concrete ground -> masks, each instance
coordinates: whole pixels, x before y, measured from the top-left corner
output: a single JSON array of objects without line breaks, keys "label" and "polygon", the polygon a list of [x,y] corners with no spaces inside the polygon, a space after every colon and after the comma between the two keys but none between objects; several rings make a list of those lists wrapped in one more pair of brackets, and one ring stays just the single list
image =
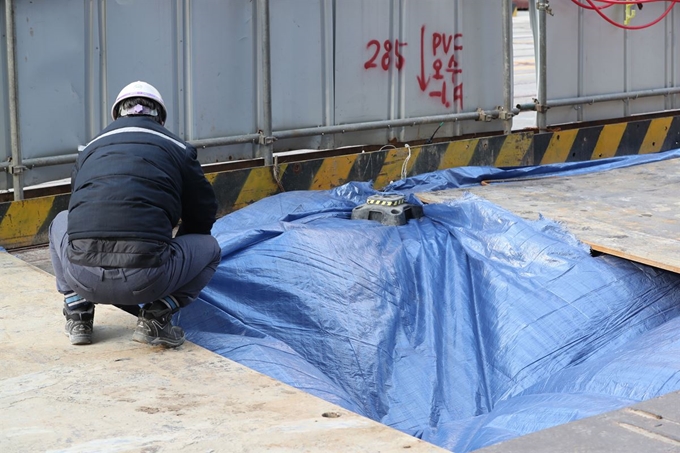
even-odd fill
[{"label": "concrete ground", "polygon": [[663,453],[680,452],[680,393],[672,393],[630,407],[558,426],[497,444],[477,451],[481,453],[537,453],[541,452],[562,453],[598,453],[609,452],[613,453],[626,452]]},{"label": "concrete ground", "polygon": [[153,452],[376,452],[383,451],[438,452],[443,450],[281,383],[188,342],[178,349],[166,350],[130,341],[136,318],[112,306],[97,306],[94,342],[87,346],[72,346],[64,334],[64,321],[60,311],[63,299],[55,290],[53,276],[6,253],[0,252],[0,343],[2,347],[0,374],[0,452]]},{"label": "concrete ground", "polygon": [[54,272],[50,257],[48,246],[41,246],[39,247],[35,247],[10,251],[10,254],[50,274],[54,275]]}]

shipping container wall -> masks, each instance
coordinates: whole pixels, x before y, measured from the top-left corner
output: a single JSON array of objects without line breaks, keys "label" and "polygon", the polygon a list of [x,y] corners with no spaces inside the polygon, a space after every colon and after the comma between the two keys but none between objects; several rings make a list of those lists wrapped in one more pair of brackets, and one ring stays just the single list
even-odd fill
[{"label": "shipping container wall", "polygon": [[[110,122],[110,107],[119,90],[133,80],[144,80],[158,87],[169,109],[166,127],[187,141],[257,133],[265,113],[263,109],[262,24],[257,1],[241,0],[14,0],[20,148],[23,159],[73,154]],[[272,124],[274,132],[295,129],[490,109],[503,104],[502,4],[495,0],[428,0],[298,0],[270,2]],[[392,140],[428,139],[438,125],[425,126],[282,140],[275,142],[275,150],[330,148],[358,144],[386,145]],[[11,159],[9,119],[6,39],[0,50],[3,64],[0,74],[0,131],[0,159]],[[247,144],[200,149],[199,156],[203,163],[257,158],[258,146]],[[70,176],[70,163],[57,166],[31,168],[24,174],[26,186]],[[448,124],[437,132],[439,136],[502,130],[501,121]],[[7,173],[0,180],[0,190],[12,186]]]},{"label": "shipping container wall", "polygon": [[[569,1],[553,1],[550,5],[554,15],[547,16],[547,72],[548,100],[618,93],[680,86],[680,60],[678,42],[680,30],[680,9],[674,6],[664,20],[650,27],[638,30],[624,30],[607,22],[595,12],[581,8]],[[632,99],[626,102],[621,100],[574,106],[551,108],[546,116],[548,124],[606,119],[680,108],[680,97],[676,95]],[[642,26],[658,19],[671,4],[664,2],[645,3],[641,10],[634,6],[635,16],[628,25],[632,27]],[[625,9],[624,5],[616,5],[601,11],[615,22],[624,23]]]},{"label": "shipping container wall", "polygon": [[[474,111],[478,108],[493,109],[503,104],[503,47],[501,2],[484,0],[476,2],[452,1],[438,1],[344,0],[336,3],[335,121],[339,124]],[[430,137],[438,125],[434,124],[403,131],[370,132],[351,137],[335,137],[339,145],[353,144],[369,140],[397,138],[401,141]],[[447,123],[437,134],[444,136],[503,129],[498,123],[463,122],[458,124]]]}]

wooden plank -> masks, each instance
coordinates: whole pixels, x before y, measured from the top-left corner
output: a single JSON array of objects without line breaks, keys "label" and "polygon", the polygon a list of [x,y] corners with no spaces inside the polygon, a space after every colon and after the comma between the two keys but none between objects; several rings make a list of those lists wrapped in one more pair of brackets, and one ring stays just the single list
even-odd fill
[{"label": "wooden plank", "polygon": [[537,219],[539,214],[563,224],[580,240],[588,244],[595,250],[656,267],[680,273],[680,158],[658,162],[578,176],[554,177],[495,182],[471,188],[421,193],[417,195],[424,203],[436,203],[459,199],[465,191],[480,196],[522,217],[532,220]]}]

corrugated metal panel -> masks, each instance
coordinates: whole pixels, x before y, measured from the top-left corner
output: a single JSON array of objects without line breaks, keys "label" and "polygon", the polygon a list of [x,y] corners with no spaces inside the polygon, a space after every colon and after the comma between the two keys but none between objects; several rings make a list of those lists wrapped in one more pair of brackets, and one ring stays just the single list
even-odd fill
[{"label": "corrugated metal panel", "polygon": [[[336,120],[338,124],[396,118],[403,118],[470,111],[480,108],[491,109],[503,103],[503,49],[500,2],[490,0],[472,2],[439,0],[426,2],[345,0],[336,4]],[[465,122],[458,125],[448,125],[437,132],[443,136],[500,129],[498,124]],[[382,139],[386,142],[397,135],[397,131],[387,132],[367,132],[350,138],[340,137],[341,144],[351,144]],[[429,137],[436,128],[436,124],[409,130],[398,138],[403,141]]]},{"label": "corrugated metal panel", "polygon": [[[79,145],[87,140],[86,125],[83,115],[86,102],[84,62],[86,58],[86,24],[82,1],[64,1],[57,3],[42,1],[15,1],[16,56],[20,144],[23,159],[74,153]],[[36,183],[54,178],[62,178],[69,173],[70,166],[45,168],[25,173],[26,184]],[[4,132],[9,135],[8,128]]]},{"label": "corrugated metal panel", "polygon": [[[257,133],[264,113],[262,109],[261,25],[258,20],[257,2],[236,0],[65,0],[58,2],[43,0],[15,0],[21,149],[24,159],[72,154],[108,124],[111,104],[120,89],[132,80],[145,80],[157,86],[168,107],[167,127],[188,141]],[[503,103],[501,4],[494,0],[431,0],[427,2],[403,0],[296,0],[295,2],[270,1],[272,120],[274,131],[460,112],[494,108]],[[324,148],[356,144],[387,144],[390,139],[410,140],[429,138],[437,124],[404,130],[380,130],[331,136],[297,138],[275,142],[275,149]],[[200,150],[200,158],[204,163],[256,157],[257,146],[246,144]],[[25,175],[25,185],[68,177],[71,165],[30,169]],[[440,135],[502,130],[501,122],[486,123],[468,122],[442,127]],[[8,115],[2,115],[0,126],[4,132],[0,157],[9,158]],[[6,87],[0,94],[0,106],[7,112]],[[0,177],[0,190],[10,186],[12,178]],[[6,63],[0,77],[1,86],[7,87]]]},{"label": "corrugated metal panel", "polygon": [[[190,2],[190,29],[185,33],[190,40],[187,69],[189,94],[187,106],[188,116],[186,123],[189,129],[186,138],[191,139],[213,138],[252,133],[256,129],[258,109],[255,95],[258,85],[256,65],[257,61],[256,52],[257,39],[255,2],[213,0],[209,1]],[[225,161],[253,156],[254,151],[252,145],[240,145],[216,150],[201,150],[201,158],[205,161]]]},{"label": "corrugated metal panel", "polygon": [[[608,23],[595,12],[581,9],[570,1],[550,3],[555,16],[548,16],[547,28],[548,100],[680,86],[680,72],[678,68],[677,43],[680,30],[680,15],[676,8],[661,22],[649,28],[641,30],[623,30]],[[550,108],[547,116],[548,124],[605,119],[680,107],[678,95],[666,97],[661,96],[622,101],[613,101],[575,107]],[[643,9],[636,11],[636,15],[629,25],[637,26],[652,22],[662,14],[669,5],[664,2],[654,3],[645,3]],[[624,7],[617,5],[602,11],[613,20],[623,24]]]},{"label": "corrugated metal panel", "polygon": [[[332,124],[330,113],[332,106],[332,97],[327,95],[327,90],[332,93],[333,81],[332,77],[333,47],[326,44],[332,39],[332,2],[316,0],[299,0],[294,3],[277,1],[270,2],[271,37],[272,117],[273,130],[289,130],[304,127],[312,127]],[[316,148],[320,146],[321,137],[311,137],[275,144],[280,148]]]}]

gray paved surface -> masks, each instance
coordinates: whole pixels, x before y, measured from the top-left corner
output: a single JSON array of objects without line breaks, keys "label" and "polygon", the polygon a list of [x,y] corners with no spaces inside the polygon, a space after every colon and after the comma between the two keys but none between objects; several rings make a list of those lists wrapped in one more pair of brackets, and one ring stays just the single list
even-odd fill
[{"label": "gray paved surface", "polygon": [[42,247],[38,247],[27,249],[10,251],[11,254],[32,265],[37,267],[53,275],[54,275],[54,272],[50,258],[48,246],[44,246]]},{"label": "gray paved surface", "polygon": [[103,305],[97,306],[93,345],[73,347],[64,334],[64,322],[60,312],[62,298],[52,289],[53,277],[5,253],[0,253],[0,365],[0,453],[59,452],[65,453],[164,452],[274,452],[287,453],[310,452],[446,452],[441,449],[281,383],[189,342],[174,351],[130,341],[137,319],[121,310]]},{"label": "gray paved surface", "polygon": [[562,453],[571,452],[591,453],[604,452],[636,452],[645,453],[668,452],[680,452],[680,393],[672,393],[631,407],[555,427],[478,450],[481,453],[521,453],[544,452]]}]

